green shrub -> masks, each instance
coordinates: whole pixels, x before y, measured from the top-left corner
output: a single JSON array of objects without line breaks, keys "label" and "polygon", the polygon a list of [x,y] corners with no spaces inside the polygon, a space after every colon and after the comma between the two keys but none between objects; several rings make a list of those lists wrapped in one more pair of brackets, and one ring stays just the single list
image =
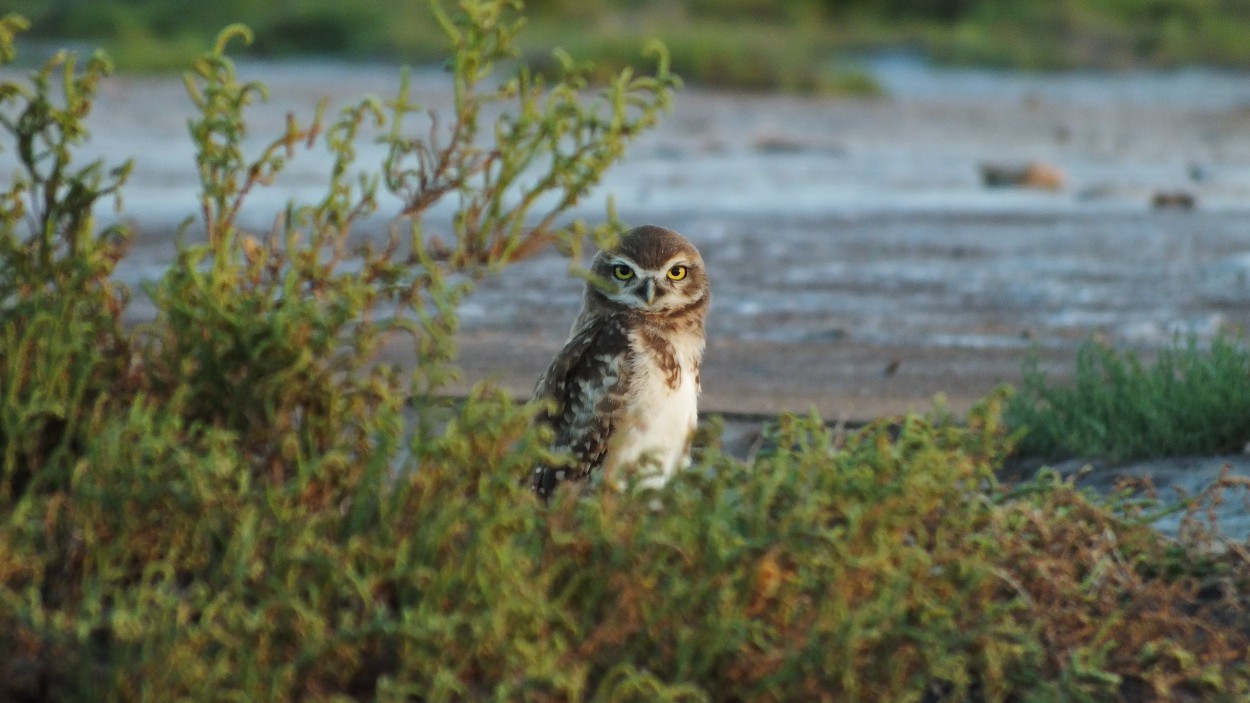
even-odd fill
[{"label": "green shrub", "polygon": [[1240,451],[1250,439],[1250,353],[1242,338],[1220,335],[1205,349],[1192,338],[1161,351],[1151,365],[1144,364],[1134,352],[1117,350],[1097,341],[1088,342],[1078,351],[1075,378],[1070,386],[1053,384],[1032,359],[1026,367],[1022,387],[1006,411],[1009,422],[1028,431],[1020,444],[1021,452],[1046,457],[1102,457],[1114,461],[1150,457],[1229,453]]},{"label": "green shrub", "polygon": [[[98,83],[110,68],[104,56],[93,56],[80,73],[72,56],[58,53],[26,86],[6,82],[0,89],[0,124],[11,139],[18,169],[0,199],[0,310],[4,323],[0,371],[3,375],[3,392],[0,396],[0,434],[5,470],[0,479],[0,493],[10,501],[46,480],[64,484],[66,448],[78,445],[84,436],[86,419],[113,378],[121,376],[131,344],[119,323],[127,295],[108,277],[123,253],[125,232],[118,227],[96,228],[91,211],[96,201],[116,194],[130,171],[129,163],[107,170],[99,160],[80,167],[74,163],[74,151],[87,140],[81,121],[89,113]],[[26,26],[20,18],[0,18],[0,58],[13,59],[12,37]]]},{"label": "green shrub", "polygon": [[[1240,595],[1250,583],[1250,565],[1165,540],[1149,527],[1155,505],[1123,494],[1101,505],[1050,474],[1016,487],[999,487],[994,471],[1013,446],[999,415],[1005,392],[994,393],[962,423],[911,417],[838,438],[817,419],[784,418],[775,430],[776,450],[750,464],[723,455],[713,438],[696,465],[661,491],[564,492],[544,506],[520,483],[536,462],[551,460],[530,409],[487,387],[454,405],[437,394],[454,370],[455,307],[475,280],[554,242],[569,250],[612,236],[613,227],[560,226],[561,218],[667,102],[673,83],[662,53],[655,76],[619,74],[598,102],[584,98],[583,70],[570,67],[550,86],[526,73],[483,89],[496,61],[509,55],[519,20],[509,2],[468,0],[440,18],[454,48],[455,118],[440,140],[412,134],[419,112],[403,86],[393,101],[362,100],[329,118],[296,119],[256,154],[245,149],[247,105],[264,97],[264,85],[239,82],[225,48],[248,31],[229,27],[188,75],[204,240],[180,243],[178,258],[149,292],[158,310],[155,321],[132,331],[118,322],[127,298],[111,277],[125,233],[95,228],[88,215],[94,202],[115,193],[127,170],[70,166],[105,61],[93,59],[81,73],[62,55],[30,85],[0,83],[1,112],[23,169],[0,204],[0,699],[39,701],[295,700],[470,701],[891,701],[1244,700],[1250,693],[1250,616]],[[288,206],[269,233],[245,232],[236,221],[242,202],[305,150],[327,147],[336,163],[322,201]],[[390,242],[357,246],[352,224],[375,210],[379,188],[400,195],[405,204]],[[409,370],[377,365],[372,354],[387,338],[409,339],[414,353]],[[421,214],[444,196],[460,205],[449,232],[426,232]],[[353,144],[372,135],[391,147],[379,168],[356,167]],[[17,19],[0,20],[0,55],[10,56]],[[66,77],[55,100],[48,77],[59,66]],[[501,104],[503,117],[481,124],[487,104]]]}]

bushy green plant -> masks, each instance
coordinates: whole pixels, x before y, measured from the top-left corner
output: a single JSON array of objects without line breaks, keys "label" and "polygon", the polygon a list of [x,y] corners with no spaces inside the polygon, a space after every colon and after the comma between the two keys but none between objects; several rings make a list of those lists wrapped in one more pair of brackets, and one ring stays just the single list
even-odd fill
[{"label": "bushy green plant", "polygon": [[[703,446],[698,464],[661,491],[562,492],[547,506],[520,484],[536,461],[551,461],[530,409],[486,387],[458,405],[441,401],[437,391],[454,370],[455,306],[474,280],[554,242],[574,251],[586,236],[609,237],[612,227],[561,226],[561,216],[657,115],[673,85],[662,56],[655,76],[619,75],[597,103],[584,97],[581,69],[571,65],[552,86],[525,73],[485,88],[494,61],[508,55],[520,20],[511,1],[467,0],[440,17],[451,44],[457,108],[449,129],[413,137],[412,122],[422,114],[402,89],[393,101],[364,100],[328,118],[295,121],[256,154],[246,150],[247,105],[264,96],[264,86],[239,82],[225,48],[247,30],[229,27],[189,75],[204,239],[184,242],[165,276],[150,287],[158,317],[135,331],[118,322],[126,299],[111,278],[122,233],[95,229],[87,214],[94,201],[112,194],[126,171],[68,167],[104,63],[77,72],[68,58],[58,101],[40,73],[30,87],[0,83],[12,143],[30,151],[0,213],[0,320],[0,699],[42,701],[292,700],[471,701],[893,701],[1244,700],[1250,693],[1250,616],[1239,594],[1250,584],[1250,566],[1179,548],[1148,528],[1150,505],[1126,495],[1102,506],[1050,474],[1022,486],[999,487],[993,472],[1011,448],[996,392],[960,423],[911,417],[838,438],[816,418],[784,418],[775,432],[776,451],[748,464]],[[246,231],[237,218],[243,201],[301,153],[322,144],[336,160],[322,201],[288,206],[268,233]],[[352,237],[354,223],[375,210],[380,188],[403,196],[404,210],[388,243]],[[404,371],[376,364],[371,354],[387,337],[411,341],[414,362]],[[448,232],[430,232],[421,214],[443,197],[456,198],[458,213]],[[391,147],[385,164],[356,167],[353,143],[372,134]],[[0,55],[22,23],[0,20]],[[1213,598],[1198,574],[1229,586]],[[489,103],[504,115],[486,127],[482,114]]]},{"label": "bushy green plant", "polygon": [[[82,120],[89,114],[99,82],[110,71],[106,57],[94,55],[80,73],[74,57],[62,52],[50,59],[27,86],[8,82],[0,86],[0,124],[8,136],[16,165],[7,189],[0,193],[0,310],[3,320],[4,352],[0,359],[4,393],[0,394],[0,437],[6,470],[0,480],[0,494],[12,499],[43,472],[59,448],[76,443],[83,433],[83,422],[109,379],[119,375],[130,345],[119,324],[126,297],[108,276],[124,251],[125,231],[118,227],[96,228],[92,212],[97,201],[117,193],[130,171],[129,163],[107,170],[100,160],[76,167],[73,152],[87,140]],[[13,38],[27,25],[23,19],[11,16],[0,19],[0,58],[8,62],[14,57]]]},{"label": "bushy green plant", "polygon": [[1074,379],[1070,385],[1053,383],[1039,368],[1035,358],[1026,365],[1021,391],[1007,408],[1007,421],[1028,431],[1020,445],[1021,452],[1048,457],[1100,457],[1115,461],[1139,458],[1239,452],[1250,440],[1250,351],[1241,337],[1220,335],[1204,348],[1194,339],[1178,340],[1147,365],[1133,351],[1121,351],[1099,341],[1086,342],[1078,352]]}]

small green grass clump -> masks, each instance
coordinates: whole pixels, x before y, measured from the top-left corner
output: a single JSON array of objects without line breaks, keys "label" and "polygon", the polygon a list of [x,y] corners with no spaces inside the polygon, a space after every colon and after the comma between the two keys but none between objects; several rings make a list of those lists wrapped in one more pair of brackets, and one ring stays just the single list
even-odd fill
[{"label": "small green grass clump", "polygon": [[1250,353],[1243,338],[1220,335],[1204,349],[1192,338],[1161,351],[1151,364],[1146,364],[1132,351],[1119,351],[1101,342],[1089,341],[1078,351],[1075,377],[1071,385],[1055,385],[1038,368],[1035,360],[1027,366],[1020,391],[1007,410],[1008,422],[1028,430],[1019,447],[1024,453],[1053,458],[1062,456],[1101,457],[1114,461],[1156,457],[1240,452],[1250,439]]},{"label": "small green grass clump", "polygon": [[[1188,537],[1171,542],[1148,527],[1158,505],[1124,494],[1100,504],[1052,474],[1006,488],[994,476],[1013,441],[999,414],[1007,392],[993,393],[963,421],[910,417],[838,437],[816,418],[784,418],[773,434],[776,449],[748,464],[722,454],[715,440],[664,490],[563,491],[544,505],[521,482],[534,464],[554,462],[530,409],[484,387],[457,405],[439,396],[454,367],[455,308],[473,281],[555,241],[575,251],[589,228],[555,224],[665,106],[674,83],[661,50],[653,75],[619,74],[596,102],[586,100],[584,70],[567,62],[551,84],[526,73],[482,87],[496,61],[510,54],[520,20],[507,0],[470,0],[439,18],[454,47],[455,123],[436,140],[411,133],[418,114],[404,87],[388,103],[366,98],[329,118],[295,119],[269,143],[245,140],[247,105],[265,97],[263,84],[240,82],[224,49],[248,30],[229,26],[188,75],[203,232],[149,289],[157,319],[135,330],[119,323],[128,298],[111,276],[124,250],[124,232],[94,225],[93,205],[121,188],[128,168],[74,162],[105,62],[60,54],[30,83],[0,84],[0,119],[20,165],[0,205],[0,701],[991,701],[1242,701],[1250,695],[1245,653],[1250,645],[1250,562],[1213,556]],[[313,148],[327,148],[335,162],[323,200],[288,207],[268,234],[244,231],[235,218],[249,192],[265,187],[290,160]],[[375,210],[382,187],[404,202],[392,240],[353,248],[352,224]],[[457,217],[441,238],[424,231],[421,214],[442,197],[456,198]],[[374,364],[373,354],[387,337],[412,344],[412,369]],[[368,134],[390,148],[380,169],[356,169],[353,145]],[[0,55],[9,59],[21,20],[0,19]],[[503,113],[487,129],[478,119],[486,103]]]}]

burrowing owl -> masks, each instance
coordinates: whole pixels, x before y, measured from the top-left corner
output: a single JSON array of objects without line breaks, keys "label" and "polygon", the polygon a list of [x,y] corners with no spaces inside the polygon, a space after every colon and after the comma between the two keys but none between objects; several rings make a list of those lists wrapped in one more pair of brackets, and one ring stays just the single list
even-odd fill
[{"label": "burrowing owl", "polygon": [[674,231],[654,226],[641,226],[624,233],[616,247],[599,253],[594,259],[581,310],[568,341],[539,380],[533,398],[551,400],[551,407],[537,418],[554,430],[554,449],[574,456],[572,467],[537,467],[531,478],[531,487],[545,499],[563,479],[585,479],[593,470],[612,472],[618,467],[635,467],[644,472],[643,485],[661,486],[688,457],[690,439],[696,423],[702,357],[705,346],[704,322],[711,295],[703,261],[695,246]]}]

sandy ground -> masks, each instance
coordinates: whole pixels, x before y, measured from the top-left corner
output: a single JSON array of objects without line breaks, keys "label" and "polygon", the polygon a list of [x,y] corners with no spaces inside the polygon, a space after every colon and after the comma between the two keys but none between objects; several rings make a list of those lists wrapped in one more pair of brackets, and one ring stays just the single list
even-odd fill
[{"label": "sandy ground", "polygon": [[[881,99],[769,96],[682,90],[659,128],[643,136],[574,215],[600,220],[609,195],[625,223],[657,223],[682,231],[700,247],[709,266],[714,288],[704,389],[708,410],[761,412],[817,410],[828,417],[855,420],[927,407],[939,391],[959,411],[998,383],[1019,381],[1023,360],[1034,350],[1052,374],[1069,374],[1076,347],[1093,335],[1149,354],[1181,334],[1211,335],[1250,324],[1250,76],[1208,72],[1036,76],[982,71],[943,71],[895,57],[869,66],[887,88]],[[111,161],[136,159],[123,214],[140,236],[118,275],[134,286],[159,274],[175,253],[172,230],[195,211],[196,173],[185,126],[190,108],[179,78],[115,77],[105,84],[91,122],[95,137],[87,151]],[[580,282],[567,276],[567,261],[550,252],[484,281],[462,310],[465,385],[487,378],[524,394],[561,344],[580,303]],[[386,97],[398,83],[397,67],[303,62],[242,65],[242,73],[268,81],[273,97],[250,112],[254,145],[279,128],[289,112],[308,115],[321,97],[340,107],[367,93]],[[264,230],[288,198],[316,198],[330,162],[316,152],[293,160],[275,186],[254,193],[243,219]],[[1063,176],[1054,190],[985,187],[982,165],[1045,163]],[[414,98],[445,116],[449,97],[447,75],[431,68],[414,73]],[[1153,197],[1181,192],[1197,202],[1192,210],[1151,208]],[[364,144],[362,169],[378,162],[382,148]],[[140,299],[131,314],[135,320],[151,313]],[[432,227],[452,209],[450,203],[432,214]],[[0,173],[11,166],[11,154],[0,154]]]},{"label": "sandy ground", "polygon": [[[1203,339],[1250,324],[1250,75],[1207,72],[1035,76],[985,71],[939,71],[903,58],[871,64],[887,95],[878,99],[766,96],[682,90],[659,128],[645,135],[573,215],[598,220],[610,195],[625,223],[658,223],[684,232],[703,252],[714,282],[702,405],[707,412],[764,413],[816,410],[829,420],[858,420],[929,408],[939,392],[959,412],[1001,382],[1018,382],[1025,357],[1036,352],[1044,369],[1061,378],[1070,373],[1076,349],[1092,335],[1148,355],[1181,334]],[[132,286],[157,275],[174,255],[173,228],[195,212],[196,175],[186,128],[189,107],[179,78],[117,77],[105,83],[91,123],[95,138],[88,152],[114,162],[131,155],[137,162],[122,215],[139,232],[135,248],[117,271]],[[567,275],[568,261],[548,252],[484,281],[462,309],[462,386],[488,379],[524,396],[563,341],[580,302],[580,283]],[[244,75],[269,81],[273,98],[253,110],[254,144],[276,131],[291,111],[306,115],[323,95],[338,107],[365,93],[387,96],[397,86],[398,68],[305,62],[243,65]],[[298,158],[272,188],[255,194],[243,218],[261,230],[288,198],[315,198],[330,163],[322,154]],[[980,175],[985,164],[1016,166],[1043,162],[1062,176],[1053,189],[988,188]],[[432,68],[414,73],[415,99],[447,115],[448,76]],[[1191,197],[1194,208],[1155,208],[1156,195]],[[1173,465],[1172,474],[1211,478],[1222,462],[1200,470]],[[361,149],[362,168],[379,161],[380,147]],[[134,321],[152,313],[140,298],[130,312]],[[404,364],[413,351],[395,347],[387,357]],[[0,174],[12,168],[11,154],[0,154]],[[451,210],[434,210],[432,227]]]}]

